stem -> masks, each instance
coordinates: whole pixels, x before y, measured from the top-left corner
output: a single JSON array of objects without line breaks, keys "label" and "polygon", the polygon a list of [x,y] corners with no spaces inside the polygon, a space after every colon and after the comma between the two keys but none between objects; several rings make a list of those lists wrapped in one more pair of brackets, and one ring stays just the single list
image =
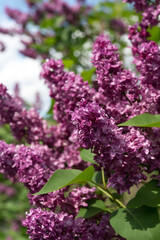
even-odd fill
[{"label": "stem", "polygon": [[106,189],[106,185],[104,173],[104,168],[103,167],[101,168],[102,174],[102,178],[104,189]]},{"label": "stem", "polygon": [[126,95],[124,92],[123,94],[126,99],[130,104],[132,107],[132,103]]},{"label": "stem", "polygon": [[113,201],[117,203],[118,206],[126,209],[126,206],[120,201],[112,196],[112,195],[108,189],[105,189],[100,186],[94,182],[92,181],[91,181],[95,186],[96,184],[96,187],[106,195]]}]

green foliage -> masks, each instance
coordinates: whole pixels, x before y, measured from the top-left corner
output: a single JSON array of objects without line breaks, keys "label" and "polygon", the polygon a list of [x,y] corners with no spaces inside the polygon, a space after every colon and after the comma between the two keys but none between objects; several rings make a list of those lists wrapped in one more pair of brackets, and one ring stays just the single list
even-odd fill
[{"label": "green foliage", "polygon": [[101,171],[96,171],[93,176],[92,181],[98,184],[102,183],[102,175]]},{"label": "green foliage", "polygon": [[160,42],[160,30],[159,26],[156,26],[152,27],[149,31],[150,35],[151,35],[149,39],[150,40],[154,41],[159,44]]},{"label": "green foliage", "polygon": [[69,69],[73,66],[74,62],[73,60],[69,59],[63,59],[63,63],[65,68]]},{"label": "green foliage", "polygon": [[[13,189],[13,195],[7,195],[6,193],[2,192],[0,194],[0,239],[2,240],[6,240],[8,236],[9,237],[12,237],[13,240],[24,240],[29,238],[26,235],[26,228],[22,227],[21,224],[21,220],[25,218],[25,212],[29,210],[31,208],[30,207],[27,195],[27,191],[25,187],[22,184],[18,183],[12,183],[8,180],[6,180],[0,173],[0,183],[7,187],[9,187]],[[17,230],[16,232],[12,226],[17,225]]]},{"label": "green foliage", "polygon": [[120,209],[112,213],[110,219],[110,223],[117,233],[128,240],[143,240],[141,239],[148,240],[159,240],[160,232],[160,224],[158,212],[156,208],[153,208],[144,206],[140,208],[130,209],[124,209],[120,208]]},{"label": "green foliage", "polygon": [[137,116],[132,118],[125,122],[118,125],[119,126],[127,126],[144,127],[160,127],[160,114],[154,115],[152,115],[148,113],[145,113],[141,114]]},{"label": "green foliage", "polygon": [[81,217],[85,218],[89,218],[94,216],[101,212],[108,211],[108,210],[105,205],[105,203],[101,200],[95,199],[90,200],[88,201],[88,205],[87,208],[82,207],[79,212],[77,216],[75,217],[77,218]]},{"label": "green foliage", "polygon": [[154,180],[151,181],[143,185],[137,193],[135,197],[136,198],[131,199],[127,205],[127,207],[131,208],[135,208],[143,206],[143,205],[151,207],[159,207],[160,205],[160,186],[158,186],[158,181]]},{"label": "green foliage", "polygon": [[90,70],[83,71],[81,74],[81,75],[84,80],[84,81],[88,81],[89,84],[91,84],[93,74],[94,74],[96,69],[95,68],[91,68]]},{"label": "green foliage", "polygon": [[11,132],[10,127],[8,124],[4,124],[6,125],[3,125],[3,127],[0,127],[0,140],[3,139],[6,143],[10,144],[11,143],[17,142],[16,141]]},{"label": "green foliage", "polygon": [[89,166],[88,168],[83,171],[75,169],[60,169],[56,170],[49,180],[39,192],[33,195],[37,195],[44,194],[58,190],[70,185],[73,184],[87,183],[87,181],[91,181],[94,174],[94,170],[93,166]]},{"label": "green foliage", "polygon": [[92,153],[90,149],[89,150],[83,149],[82,151],[81,149],[80,156],[82,159],[83,160],[87,162],[93,163],[94,164],[98,164],[92,159],[94,159],[94,155],[96,154]]}]

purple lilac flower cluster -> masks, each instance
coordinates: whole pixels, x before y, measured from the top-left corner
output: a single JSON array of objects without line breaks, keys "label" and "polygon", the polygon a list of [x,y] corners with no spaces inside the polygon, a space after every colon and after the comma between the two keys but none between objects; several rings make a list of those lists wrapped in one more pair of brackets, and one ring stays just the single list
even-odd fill
[{"label": "purple lilac flower cluster", "polygon": [[[53,151],[46,146],[33,144],[29,147],[22,145],[8,145],[4,142],[0,140],[0,172],[5,174],[10,180],[21,182],[29,189],[30,193],[34,193],[40,190],[48,180],[50,176],[56,169],[65,167],[65,165],[56,160]],[[67,189],[57,191],[54,193],[46,194],[42,196],[34,196],[29,194],[30,203],[35,206],[46,207],[55,210],[59,206],[66,212],[74,214],[78,213],[80,206],[86,206],[85,201],[96,197],[94,188],[81,187],[81,189],[73,189],[68,198],[65,197],[64,194]]]},{"label": "purple lilac flower cluster", "polygon": [[132,46],[132,51],[135,57],[138,55],[138,48],[141,43],[144,43],[150,41],[146,38],[150,37],[150,34],[148,30],[154,26],[158,25],[159,21],[160,9],[160,0],[156,1],[150,5],[146,2],[149,2],[145,0],[147,8],[146,6],[146,8],[142,14],[142,19],[140,23],[137,23],[129,28],[129,39],[131,40]]},{"label": "purple lilac flower cluster", "polygon": [[113,117],[117,123],[124,121],[126,117],[130,116],[130,112],[133,111],[132,105],[136,105],[136,103],[140,101],[140,96],[141,92],[138,78],[128,70],[124,69],[120,60],[119,55],[117,52],[117,47],[111,43],[107,36],[101,34],[96,40],[93,47],[93,54],[92,61],[96,69],[97,76],[96,81],[98,85],[98,94],[95,95],[99,98],[95,99],[100,105],[105,106],[108,116]]},{"label": "purple lilac flower cluster", "polygon": [[[156,177],[160,182],[159,146],[160,132],[156,129],[143,131],[132,128],[121,129],[116,126],[117,122],[143,112],[160,113],[159,104],[160,100],[159,83],[159,62],[160,56],[158,44],[147,39],[149,35],[147,31],[149,24],[153,26],[158,24],[159,7],[158,2],[151,4],[147,1],[130,1],[126,2],[134,2],[138,11],[144,10],[142,22],[130,28],[130,37],[133,47],[134,61],[141,76],[137,77],[124,67],[117,52],[117,47],[111,43],[108,37],[102,34],[97,38],[93,46],[93,54],[92,61],[96,69],[95,87],[91,87],[80,76],[73,73],[64,71],[64,67],[61,60],[48,60],[44,63],[41,74],[50,89],[50,95],[55,101],[53,112],[58,125],[50,126],[42,119],[34,109],[27,110],[23,108],[21,101],[10,96],[4,86],[0,84],[0,124],[9,124],[16,138],[20,141],[24,138],[31,146],[7,144],[0,140],[0,172],[13,181],[18,181],[23,183],[29,191],[28,196],[32,207],[22,224],[27,227],[27,232],[31,240],[48,239],[79,239],[83,240],[90,239],[115,239],[120,240],[109,223],[109,214],[101,214],[89,219],[75,218],[81,207],[87,207],[87,200],[99,198],[94,188],[87,186],[72,188],[67,187],[52,193],[36,196],[29,194],[39,191],[48,180],[51,175],[56,169],[71,168],[83,169],[88,164],[83,164],[77,148],[81,147],[92,150],[95,155],[94,160],[98,163],[99,167],[103,167],[108,187],[112,187],[120,193],[130,190],[133,185],[137,185],[146,179],[147,172],[151,173],[155,170],[159,172]],[[52,5],[44,3],[47,13],[55,11],[65,11],[67,7],[52,9]],[[15,12],[8,10],[10,16],[25,24],[25,15],[15,16]],[[36,18],[40,17],[42,13],[37,7]],[[30,6],[39,6],[35,3],[32,3],[28,0]]]},{"label": "purple lilac flower cluster", "polygon": [[149,41],[151,42],[141,44],[138,49],[138,56],[136,61],[136,65],[138,70],[141,74],[141,79],[143,83],[150,84],[156,89],[160,89],[160,85],[159,81],[160,77],[160,49],[159,45],[152,41]]},{"label": "purple lilac flower cluster", "polygon": [[[142,179],[146,179],[145,175],[141,171],[140,164],[144,162],[141,158],[141,153],[139,157],[136,155],[138,151],[134,153],[133,149],[128,146],[126,140],[125,135],[122,134],[122,130],[116,126],[114,121],[111,117],[110,119],[106,115],[104,110],[98,105],[94,103],[90,103],[81,107],[75,111],[72,115],[72,120],[76,127],[76,131],[78,136],[78,139],[82,147],[88,149],[92,149],[93,153],[95,153],[94,159],[100,166],[104,168],[105,173],[108,178],[108,186],[111,186],[116,189],[120,193],[129,189],[133,184],[138,184]],[[130,145],[132,140],[130,139]]]},{"label": "purple lilac flower cluster", "polygon": [[29,17],[30,16],[26,13],[23,13],[20,11],[16,9],[12,9],[8,7],[6,7],[6,12],[9,17],[13,19],[18,23],[22,24],[23,25],[26,23]]},{"label": "purple lilac flower cluster", "polygon": [[126,97],[131,99],[131,103],[136,98],[135,95],[138,96],[139,92],[138,91],[138,85],[137,87],[138,79],[134,76],[133,76],[129,70],[123,69],[122,64],[120,60],[119,55],[117,52],[117,47],[111,43],[107,36],[103,35],[100,35],[96,40],[93,47],[93,56],[92,61],[94,65],[96,68],[97,77],[96,81],[98,82],[99,88],[99,92],[101,92],[106,96],[107,100],[108,101],[112,101],[112,103],[116,103],[116,102],[120,101]]},{"label": "purple lilac flower cluster", "polygon": [[71,112],[78,106],[79,102],[83,99],[85,99],[86,103],[88,101],[92,101],[92,99],[95,93],[95,90],[90,88],[88,82],[84,82],[82,78],[80,75],[76,75],[72,72],[65,72],[63,68],[65,68],[64,67],[61,60],[56,61],[52,59],[45,61],[47,62],[43,64],[43,69],[41,73],[41,78],[42,76],[45,80],[45,81],[50,89],[50,95],[54,100],[55,98],[56,102],[54,106],[54,118],[59,122],[65,124],[67,124],[69,129],[69,125],[72,125],[70,121],[71,119]]},{"label": "purple lilac flower cluster", "polygon": [[43,211],[43,210],[39,208],[35,209],[32,208],[28,214],[26,220],[23,221],[23,225],[27,227],[28,229],[27,233],[30,235],[30,239],[35,240],[39,240],[46,239],[50,240],[57,239],[65,240],[70,239],[78,239],[83,240],[90,239],[105,240],[109,240],[113,239],[117,240],[124,239],[120,237],[117,237],[115,233],[109,223],[109,216],[105,213],[97,225],[96,219],[92,219],[86,220],[79,218],[75,219],[67,214],[62,212],[63,213],[56,214],[52,212],[47,211]]},{"label": "purple lilac flower cluster", "polygon": [[123,0],[124,2],[133,3],[134,6],[137,11],[138,12],[139,12],[143,11],[151,5],[153,5],[151,4],[157,5],[159,2],[159,0],[155,0],[153,4],[153,2],[154,1],[142,0]]}]

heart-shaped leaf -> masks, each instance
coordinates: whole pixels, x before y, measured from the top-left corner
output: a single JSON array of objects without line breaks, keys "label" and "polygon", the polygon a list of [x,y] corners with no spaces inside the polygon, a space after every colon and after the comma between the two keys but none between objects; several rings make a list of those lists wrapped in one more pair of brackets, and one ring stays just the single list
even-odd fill
[{"label": "heart-shaped leaf", "polygon": [[140,207],[144,205],[152,207],[156,207],[160,206],[160,186],[156,186],[158,185],[158,181],[157,180],[153,180],[143,185],[143,186],[137,193],[135,197],[128,202],[127,207],[132,208]]},{"label": "heart-shaped leaf", "polygon": [[125,209],[122,208],[112,213],[110,219],[110,223],[117,233],[123,237],[128,240],[159,240],[160,238],[160,224],[158,212],[156,208],[153,208],[144,206],[140,208],[128,209],[129,210]]}]

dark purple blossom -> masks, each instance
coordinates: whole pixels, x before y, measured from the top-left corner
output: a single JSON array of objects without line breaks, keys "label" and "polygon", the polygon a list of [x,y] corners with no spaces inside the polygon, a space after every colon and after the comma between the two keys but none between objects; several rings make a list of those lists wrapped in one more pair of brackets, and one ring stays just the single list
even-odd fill
[{"label": "dark purple blossom", "polygon": [[50,150],[47,146],[37,145],[31,145],[31,147],[27,147],[23,145],[8,145],[4,142],[0,140],[0,172],[3,173],[9,178],[13,181],[18,181],[24,183],[25,186],[29,189],[31,193],[39,191],[44,185],[47,181],[52,173],[57,169],[57,164],[53,163],[55,159],[51,149]]},{"label": "dark purple blossom", "polygon": [[[73,123],[76,127],[75,134],[77,134],[78,140],[82,148],[91,149],[94,154],[95,152],[94,160],[102,167],[104,167],[105,174],[109,178],[108,182],[108,186],[111,186],[116,189],[121,193],[129,189],[132,185],[137,184],[142,180],[146,178],[144,174],[141,171],[140,163],[143,163],[143,159],[140,158],[142,157],[137,155],[133,148],[131,148],[122,132],[122,130],[116,126],[113,119],[109,119],[105,112],[103,108],[99,107],[99,105],[94,103],[90,103],[86,105],[83,102],[81,107],[72,113],[72,119]],[[139,145],[142,147],[142,144]]]},{"label": "dark purple blossom", "polygon": [[69,191],[69,188],[64,188],[51,193],[40,195],[28,195],[31,205],[38,207],[45,208],[49,209],[53,211],[63,212],[74,215],[75,216],[77,215],[81,207],[87,207],[88,205],[86,201],[92,199],[94,199],[98,196],[95,192],[95,188],[81,187],[82,188],[77,187]]},{"label": "dark purple blossom", "polygon": [[15,101],[7,92],[7,88],[2,84],[0,84],[0,124],[6,123],[10,123],[12,120],[15,112],[20,112],[21,110],[21,103],[19,101]]},{"label": "dark purple blossom", "polygon": [[130,39],[132,43],[132,48],[133,54],[136,58],[138,54],[138,49],[140,45],[141,44],[150,41],[147,39],[151,36],[150,35],[148,30],[154,26],[158,25],[159,21],[160,9],[160,2],[159,0],[154,4],[148,5],[148,6],[142,14],[142,19],[140,23],[137,23],[129,28],[129,39]]},{"label": "dark purple blossom", "polygon": [[[133,4],[135,8],[138,12],[140,11],[144,11],[145,9],[149,7],[150,3],[152,4],[152,1],[144,0],[123,0],[124,2],[133,3]],[[159,0],[154,1],[157,2],[155,4],[159,2]]]},{"label": "dark purple blossom", "polygon": [[150,84],[156,89],[160,89],[160,47],[155,42],[151,41],[151,42],[141,44],[138,49],[138,55],[136,61],[135,60],[138,71],[141,73],[141,79],[143,83]]},{"label": "dark purple blossom", "polygon": [[96,68],[97,77],[96,81],[98,82],[99,88],[99,92],[101,92],[106,98],[106,103],[110,102],[115,104],[120,101],[128,101],[128,104],[132,104],[130,103],[136,99],[134,98],[139,98],[139,88],[137,84],[138,83],[138,79],[128,70],[122,68],[122,63],[119,58],[119,54],[117,52],[117,47],[111,43],[107,36],[103,35],[100,35],[96,40],[93,46],[93,56],[92,61],[94,65]]},{"label": "dark purple blossom", "polygon": [[109,240],[113,238],[116,240],[124,239],[119,236],[116,237],[116,235],[113,229],[109,223],[109,218],[107,214],[103,215],[102,219],[101,219],[97,225],[96,219],[92,219],[86,220],[80,218],[74,219],[72,215],[68,215],[67,213],[61,213],[57,214],[47,211],[43,211],[41,208],[35,209],[32,208],[27,215],[25,220],[23,220],[22,224],[27,227],[27,232],[30,236],[29,238],[33,240],[39,240],[46,239],[51,240],[55,239],[68,240],[72,240],[76,239],[83,240],[90,240],[94,239],[101,240]]},{"label": "dark purple blossom", "polygon": [[50,96],[56,100],[56,102],[54,106],[54,117],[57,121],[69,125],[67,126],[72,128],[70,121],[71,117],[71,112],[78,106],[79,102],[83,99],[85,99],[85,101],[91,101],[95,93],[94,89],[90,88],[87,82],[84,82],[82,78],[78,75],[76,75],[72,72],[65,72],[63,69],[64,67],[61,60],[56,61],[52,59],[45,61],[47,62],[43,64],[43,69],[41,73],[41,77],[43,77],[48,85],[50,89]]}]

